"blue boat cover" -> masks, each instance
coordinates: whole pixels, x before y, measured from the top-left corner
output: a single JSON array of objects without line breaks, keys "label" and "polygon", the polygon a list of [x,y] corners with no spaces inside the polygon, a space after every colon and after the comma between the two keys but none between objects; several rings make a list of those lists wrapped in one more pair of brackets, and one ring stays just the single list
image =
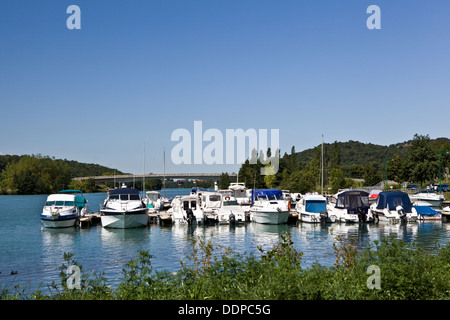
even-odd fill
[{"label": "blue boat cover", "polygon": [[266,195],[281,195],[282,197],[282,191],[277,189],[254,189],[253,192],[255,196]]},{"label": "blue boat cover", "polygon": [[275,189],[252,189],[252,197],[251,195],[252,203],[253,205],[254,199],[257,199],[258,196],[262,196],[266,195],[270,198],[269,199],[273,198],[274,199],[283,199],[283,194],[281,190]]},{"label": "blue boat cover", "polygon": [[117,189],[113,189],[109,190],[109,194],[111,195],[128,194],[139,194],[139,190],[134,188],[119,188]]},{"label": "blue boat cover", "polygon": [[305,205],[305,209],[307,212],[318,213],[326,211],[326,201],[318,200],[307,200]]},{"label": "blue boat cover", "polygon": [[387,192],[383,192],[379,193],[377,205],[376,209],[382,209],[387,208],[390,210],[395,210],[398,205],[402,206],[406,213],[412,213],[412,205],[411,201],[409,197],[405,192],[399,191],[395,191]]},{"label": "blue boat cover", "polygon": [[435,210],[428,206],[414,206],[418,214],[422,215],[426,215],[431,216],[439,213],[439,212]]}]

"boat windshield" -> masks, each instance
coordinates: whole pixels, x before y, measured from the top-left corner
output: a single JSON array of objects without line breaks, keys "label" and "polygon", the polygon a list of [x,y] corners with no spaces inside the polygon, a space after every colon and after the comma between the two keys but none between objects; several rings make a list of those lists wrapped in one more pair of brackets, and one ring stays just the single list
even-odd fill
[{"label": "boat windshield", "polygon": [[123,201],[134,200],[140,200],[139,195],[135,194],[117,194],[115,195],[110,195],[109,197],[109,201],[115,201],[119,200]]},{"label": "boat windshield", "polygon": [[341,208],[352,208],[365,207],[369,207],[368,195],[363,195],[356,193],[349,193],[351,192],[342,195],[339,195],[338,198],[336,207]]},{"label": "boat windshield", "polygon": [[46,206],[74,206],[74,201],[47,201],[45,205]]},{"label": "boat windshield", "polygon": [[277,195],[271,194],[267,194],[269,195],[258,195],[257,198],[259,200],[267,200],[271,201],[276,200],[284,200],[282,194]]}]

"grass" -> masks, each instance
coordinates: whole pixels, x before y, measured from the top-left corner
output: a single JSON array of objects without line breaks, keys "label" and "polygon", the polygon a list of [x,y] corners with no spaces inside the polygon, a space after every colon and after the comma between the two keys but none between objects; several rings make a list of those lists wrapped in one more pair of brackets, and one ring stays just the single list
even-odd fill
[{"label": "grass", "polygon": [[[39,290],[27,295],[21,288],[0,290],[1,299],[96,300],[228,300],[404,300],[450,299],[450,246],[437,246],[433,249],[427,250],[414,244],[408,244],[391,236],[373,242],[366,248],[358,252],[352,242],[344,242],[340,237],[336,237],[333,247],[336,259],[333,266],[327,267],[315,263],[310,268],[302,268],[303,254],[295,248],[289,233],[285,233],[279,243],[269,251],[259,248],[260,256],[236,254],[231,248],[215,247],[203,237],[191,241],[192,249],[185,261],[181,261],[179,270],[175,273],[153,270],[151,262],[153,256],[147,251],[140,251],[137,258],[130,261],[124,266],[121,283],[113,289],[103,274],[88,274],[77,264],[72,254],[64,254],[65,263],[61,266],[60,283],[49,284],[50,294],[45,295]],[[80,289],[69,289],[67,283],[68,276],[66,270],[69,265],[78,265],[80,269]],[[368,270],[371,265],[379,268],[379,289],[369,289],[368,284],[372,275]]]}]

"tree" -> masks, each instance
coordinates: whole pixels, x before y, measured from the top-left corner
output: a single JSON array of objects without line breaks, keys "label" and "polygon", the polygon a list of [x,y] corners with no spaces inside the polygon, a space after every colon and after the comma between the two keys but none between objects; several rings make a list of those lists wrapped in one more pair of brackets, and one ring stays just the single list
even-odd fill
[{"label": "tree", "polygon": [[436,151],[432,149],[431,143],[429,135],[421,135],[415,134],[410,148],[410,152],[408,160],[408,165],[412,181],[420,182],[421,186],[425,182],[433,180],[438,174],[439,165],[438,160],[438,155]]},{"label": "tree", "polygon": [[52,159],[48,157],[43,157],[39,154],[30,156],[22,156],[18,162],[9,162],[1,174],[1,183],[3,188],[12,193],[25,194],[43,194],[56,192],[68,186],[71,180],[70,169],[66,163]]},{"label": "tree", "polygon": [[229,186],[231,182],[230,178],[228,174],[229,173],[222,173],[220,177],[219,186],[220,189],[228,189]]},{"label": "tree", "polygon": [[332,192],[335,193],[340,189],[346,187],[346,182],[342,170],[335,168],[330,171],[330,180]]},{"label": "tree", "polygon": [[365,172],[363,176],[365,186],[373,186],[380,182],[382,179],[380,175],[380,174],[375,167],[371,164],[371,165],[365,167]]}]

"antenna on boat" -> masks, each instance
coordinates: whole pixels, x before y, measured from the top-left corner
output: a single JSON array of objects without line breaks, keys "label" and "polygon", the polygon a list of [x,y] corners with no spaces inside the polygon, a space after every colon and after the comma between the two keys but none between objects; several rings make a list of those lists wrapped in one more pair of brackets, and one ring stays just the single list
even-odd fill
[{"label": "antenna on boat", "polygon": [[323,195],[323,191],[324,177],[324,171],[323,173],[324,167],[323,159],[324,143],[324,138],[322,134],[322,139],[321,156],[321,195]]},{"label": "antenna on boat", "polygon": [[165,199],[165,179],[166,181],[165,174],[165,146],[163,149],[163,196]]},{"label": "antenna on boat", "polygon": [[143,152],[143,172],[144,170],[143,175],[143,188],[142,186],[143,194],[144,197],[145,193],[145,142],[143,148],[144,149]]}]

